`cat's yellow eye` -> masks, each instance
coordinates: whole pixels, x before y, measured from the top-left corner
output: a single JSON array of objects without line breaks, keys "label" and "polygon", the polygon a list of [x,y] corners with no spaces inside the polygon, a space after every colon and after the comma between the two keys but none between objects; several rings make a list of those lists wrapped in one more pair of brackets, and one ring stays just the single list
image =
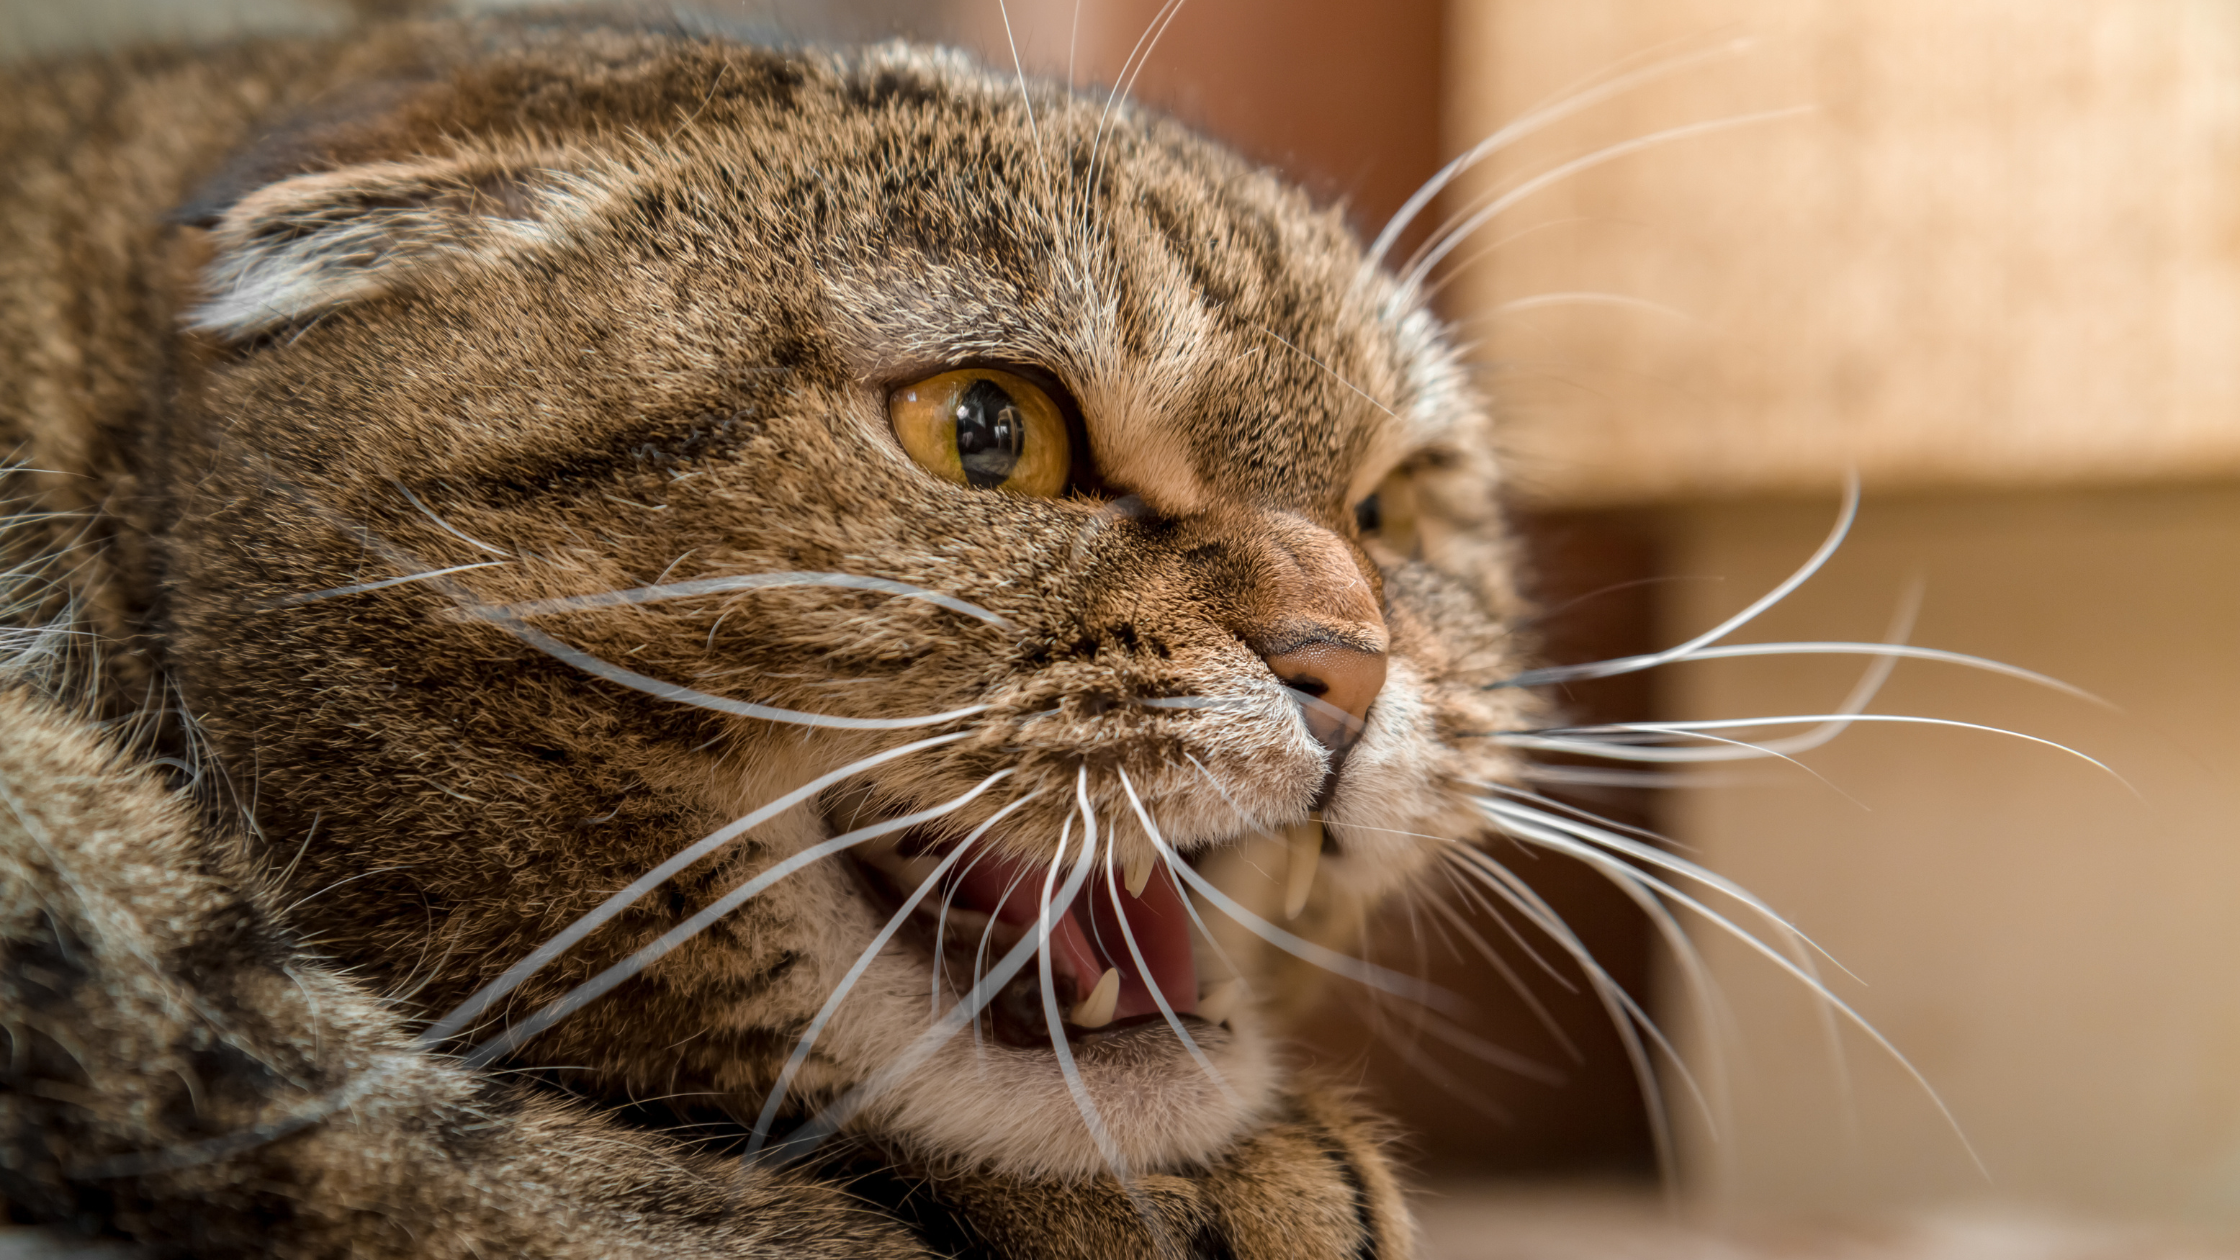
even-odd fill
[{"label": "cat's yellow eye", "polygon": [[1068,483],[1072,460],[1066,421],[1056,401],[1042,388],[1015,373],[989,368],[969,368],[946,372],[894,390],[887,405],[896,436],[910,456],[929,471],[959,484],[1049,498],[1063,493]]},{"label": "cat's yellow eye", "polygon": [[1399,559],[1417,559],[1420,547],[1417,493],[1413,480],[1405,469],[1396,469],[1382,480],[1371,494],[1354,506],[1356,522],[1365,544],[1375,544]]}]

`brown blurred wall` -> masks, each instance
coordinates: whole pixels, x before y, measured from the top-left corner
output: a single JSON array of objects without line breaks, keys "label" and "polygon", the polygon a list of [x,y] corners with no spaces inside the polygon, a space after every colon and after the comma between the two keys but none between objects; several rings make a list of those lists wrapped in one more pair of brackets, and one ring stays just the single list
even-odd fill
[{"label": "brown blurred wall", "polygon": [[[1028,72],[1064,77],[1070,57],[1074,82],[1108,88],[1126,78],[1130,92],[1302,182],[1322,200],[1345,200],[1355,224],[1373,234],[1440,162],[1442,155],[1442,0],[1192,0],[1172,8],[1147,0],[1010,0],[1007,16]],[[956,0],[952,9],[969,38],[994,64],[1008,63],[1009,54],[998,0]]]}]

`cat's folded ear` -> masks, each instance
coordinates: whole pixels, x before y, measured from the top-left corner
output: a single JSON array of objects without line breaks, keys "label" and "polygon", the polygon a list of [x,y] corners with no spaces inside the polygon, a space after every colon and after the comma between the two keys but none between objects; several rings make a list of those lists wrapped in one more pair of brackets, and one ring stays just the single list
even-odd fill
[{"label": "cat's folded ear", "polygon": [[597,190],[563,155],[457,157],[369,162],[285,177],[253,189],[192,220],[211,231],[214,253],[203,274],[203,300],[186,315],[187,327],[227,339],[247,338],[431,278],[444,270],[537,250],[556,241],[590,211]]}]

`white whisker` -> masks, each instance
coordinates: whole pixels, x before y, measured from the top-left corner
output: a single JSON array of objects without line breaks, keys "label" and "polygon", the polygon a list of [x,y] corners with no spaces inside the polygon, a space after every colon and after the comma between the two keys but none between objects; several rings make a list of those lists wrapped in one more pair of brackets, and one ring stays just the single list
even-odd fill
[{"label": "white whisker", "polygon": [[[982,978],[988,971],[986,960],[998,919],[991,912],[982,931],[976,951],[972,973],[976,992]],[[1014,873],[1001,896],[993,904],[999,907],[1008,904],[1011,897],[1027,877],[1028,868],[1022,867]],[[1061,857],[1070,840],[1074,818],[1070,813],[1062,824],[1057,850]],[[981,1030],[976,1019],[972,1026],[976,1048],[980,1046]]]},{"label": "white whisker", "polygon": [[[1656,867],[1708,885],[1751,909],[1795,948],[1788,962],[1812,984],[1814,993],[1826,992],[1826,984],[1812,968],[1811,952],[1835,962],[1835,958],[1757,898],[1695,864],[1590,825],[1520,807],[1480,801],[1503,834],[1582,861],[1616,883],[1651,919],[1697,990],[1709,1000],[1719,989],[1666,901],[1688,908],[1729,933],[1765,948],[1756,935],[1642,866]],[[1612,854],[1631,857],[1638,865],[1621,864]]]},{"label": "white whisker", "polygon": [[512,558],[509,552],[466,534],[443,519],[425,504],[400,480],[391,477],[392,483],[414,507],[441,529],[477,548],[491,554]]},{"label": "white whisker", "polygon": [[[989,711],[990,706],[980,705],[922,717],[891,719],[850,718],[802,712],[728,699],[651,678],[584,653],[528,625],[498,606],[486,604],[459,584],[441,580],[446,574],[508,562],[496,561],[422,573],[384,583],[296,597],[294,601],[415,580],[438,579],[438,588],[453,600],[461,614],[496,625],[540,651],[594,676],[669,701],[761,720],[837,729],[892,730],[939,724]],[[335,517],[314,500],[294,490],[296,497],[345,532],[355,532],[364,544],[393,563],[402,563],[408,555],[362,527]],[[851,582],[880,579],[857,579],[850,575],[826,575]]]},{"label": "white whisker", "polygon": [[[1639,864],[1705,885],[1752,910],[1786,939],[1842,968],[1840,962],[1761,900],[1737,884],[1693,862],[1595,824],[1550,813],[1519,804],[1483,798],[1471,798],[1505,833],[1535,843],[1548,844],[1547,830],[1631,859]],[[1635,869],[1631,874],[1659,893],[1727,926],[1736,933],[1743,930],[1666,881]],[[1810,971],[1810,959],[1801,959],[1797,965]]]},{"label": "white whisker", "polygon": [[1368,986],[1451,1013],[1459,1007],[1453,995],[1423,981],[1338,952],[1295,935],[1262,918],[1227,895],[1184,862],[1163,842],[1154,836],[1153,841],[1172,872],[1237,923],[1274,946],[1308,962]]},{"label": "white whisker", "polygon": [[1443,851],[1461,872],[1473,876],[1564,950],[1580,968],[1608,1016],[1635,1073],[1661,1168],[1675,1168],[1675,1156],[1659,1078],[1643,1036],[1669,1060],[1708,1118],[1711,1105],[1673,1046],[1638,1003],[1613,979],[1557,914],[1535,891],[1494,858],[1458,841],[1450,841]]},{"label": "white whisker", "polygon": [[[1170,866],[1180,861],[1150,818],[1123,766],[1115,768],[1123,788],[1163,864]],[[1227,952],[1202,919],[1194,901],[1186,895],[1180,899],[1188,915],[1208,947],[1238,983],[1244,984],[1244,971]],[[1185,752],[1186,759],[1190,760],[1224,798],[1242,821],[1243,815],[1210,771],[1189,754]]]},{"label": "white whisker", "polygon": [[[1458,909],[1435,895],[1426,902],[1495,969],[1520,1001],[1524,1002],[1542,1028],[1574,1062],[1583,1061],[1583,1054],[1524,978],[1466,919]],[[1515,927],[1447,864],[1436,867],[1461,894],[1470,898],[1482,912],[1496,919],[1512,940],[1520,939]],[[1576,992],[1576,988],[1535,951],[1527,949],[1534,958],[1566,991]]]},{"label": "white whisker", "polygon": [[1177,696],[1173,697],[1150,697],[1136,698],[1131,702],[1142,707],[1184,709],[1238,710],[1253,707],[1253,698],[1242,696]]},{"label": "white whisker", "polygon": [[[1244,822],[1247,816],[1212,771],[1201,762],[1192,754],[1186,751],[1184,756],[1208,782],[1229,807],[1240,823]],[[1129,786],[1123,773],[1122,778],[1124,786]]]},{"label": "white whisker", "polygon": [[1516,204],[1549,186],[1583,171],[1647,149],[1685,139],[1816,112],[1817,106],[1805,105],[1756,112],[1675,127],[1614,144],[1560,164],[1526,180],[1439,235],[1412,264],[1403,281],[1403,292],[1418,290],[1438,263],[1471,234]]},{"label": "white whisker", "polygon": [[[1450,883],[1471,900],[1472,904],[1499,924],[1505,935],[1561,987],[1568,992],[1577,992],[1576,987],[1555,966],[1527,941],[1505,914],[1468,883],[1455,880],[1450,871]],[[1484,939],[1473,929],[1466,929],[1472,939]],[[1440,844],[1465,843],[1452,839],[1443,839]],[[1539,856],[1519,846],[1521,850],[1534,857]],[[1563,1040],[1562,1034],[1558,1033],[1558,1039]]]},{"label": "white whisker", "polygon": [[1915,659],[1952,664],[2016,678],[2113,709],[2116,705],[2060,679],[1988,658],[1903,643],[1918,612],[1924,586],[1916,580],[1903,598],[1883,643],[1832,641],[1769,642],[1696,647],[1668,661],[1638,656],[1574,666],[1551,667],[1528,672],[1494,686],[1536,685],[1584,677],[1603,677],[1669,663],[1762,656],[1784,656],[1826,654],[1870,656],[1877,662],[1853,697],[1841,708],[1851,713],[1865,708],[1860,692],[1870,696],[1899,659]]},{"label": "white whisker", "polygon": [[283,597],[269,602],[264,607],[268,610],[297,606],[332,598],[367,592],[404,584],[439,578],[465,571],[502,565],[510,562],[501,560],[473,563],[420,572],[400,577],[335,587]]},{"label": "white whisker", "polygon": [[[1505,832],[1591,864],[1653,914],[1661,929],[1669,918],[1656,903],[1669,901],[1687,909],[1804,985],[1820,1002],[1870,1038],[1912,1078],[1941,1113],[1981,1173],[1984,1165],[1942,1098],[1915,1065],[1853,1007],[1834,993],[1810,966],[1809,957],[1786,956],[1722,914],[1664,880],[1611,855],[1620,854],[1713,887],[1749,907],[1774,926],[1793,947],[1806,947],[1826,958],[1826,952],[1752,895],[1700,867],[1600,828],[1479,797],[1479,803]],[[1692,970],[1701,964],[1690,945],[1678,957]],[[1667,930],[1668,940],[1677,929],[1675,924]]]},{"label": "white whisker", "polygon": [[[1595,752],[1580,751],[1575,754],[1612,760],[1657,763],[1690,763],[1710,761],[1778,760],[1811,777],[1863,812],[1873,812],[1871,807],[1818,770],[1778,745],[1786,741],[1754,741],[1699,732],[1684,737],[1712,747],[1669,747],[1652,742],[1673,737],[1650,734],[1612,736],[1608,742],[1581,740],[1581,749],[1591,745],[1603,749]],[[1508,738],[1496,735],[1496,742],[1509,744]],[[1698,753],[1720,753],[1698,757]]]},{"label": "white whisker", "polygon": [[708,578],[463,610],[468,616],[528,617],[593,608],[644,604],[742,591],[802,587],[832,587],[864,590],[921,600],[1008,630],[1016,627],[1002,616],[959,598],[897,580],[835,572],[791,571]]},{"label": "white whisker", "polygon": [[[1050,952],[1054,894],[1058,873],[1058,862],[1053,860],[1045,877],[1039,901],[1036,935],[1039,944],[1038,963],[1041,997],[1048,1033],[1057,1063],[1083,1123],[1103,1159],[1123,1185],[1130,1180],[1127,1163],[1089,1093],[1065,1033],[1063,1015],[1058,1006],[1054,982],[1053,960]],[[1087,796],[1085,762],[1077,773],[1076,796],[1084,823],[1083,861],[1095,864],[1098,834],[1095,811]],[[1057,914],[1068,914],[1073,900],[1070,896],[1054,904]]]},{"label": "white whisker", "polygon": [[997,0],[998,7],[1008,46],[1013,59],[1021,103],[1026,113],[1032,142],[1038,164],[1043,160],[1043,153],[1039,138],[1039,132],[1025,75],[1005,0]]},{"label": "white whisker", "polygon": [[1527,764],[1515,770],[1519,777],[1536,782],[1570,786],[1659,790],[1678,787],[1708,787],[1729,786],[1738,780],[1731,776],[1685,776],[1665,771],[1637,771],[1555,765]]},{"label": "white whisker", "polygon": [[854,718],[786,709],[722,697],[664,681],[621,667],[572,647],[547,634],[511,618],[493,615],[485,618],[540,651],[582,671],[636,691],[677,703],[759,720],[836,729],[863,730],[898,730],[945,723],[987,712],[993,707],[987,704],[972,705],[940,713],[902,718]]},{"label": "white whisker", "polygon": [[[1987,658],[1945,650],[1907,645],[1833,641],[1807,641],[1736,644],[1702,648],[1676,659],[1689,661],[1764,656],[1825,655],[1858,655],[1891,659],[1915,659],[1953,664],[1999,674],[2040,685],[2105,707],[2117,707],[2111,702],[2061,679]],[[1598,672],[1595,677],[1609,676]],[[1513,683],[1508,685],[1539,685]]]},{"label": "white whisker", "polygon": [[1396,414],[1384,403],[1352,383],[1321,360],[1270,329],[1254,323],[1253,327],[1318,368],[1349,390],[1390,418]]},{"label": "white whisker", "polygon": [[1390,218],[1365,254],[1364,270],[1374,270],[1408,226],[1454,180],[1500,150],[1552,124],[1609,99],[1704,60],[1733,55],[1754,43],[1745,37],[1693,54],[1680,56],[1585,87],[1561,92],[1548,102],[1531,109],[1489,135],[1449,163],[1417,189]]},{"label": "white whisker", "polygon": [[[1559,291],[1542,293],[1501,303],[1480,315],[1472,317],[1468,323],[1555,307],[1592,305],[1620,307],[1647,311],[1699,326],[1703,321],[1688,312],[1648,299],[1626,294],[1589,291]],[[1431,285],[1428,292],[1436,292],[1442,285]]]},{"label": "white whisker", "polygon": [[1908,724],[1955,728],[2002,735],[2062,752],[2098,769],[2139,797],[2137,789],[2103,762],[2059,742],[1997,726],[1916,715],[1837,713],[1775,716],[1762,718],[1610,724],[1506,733],[1496,738],[1510,746],[1550,748],[1576,752],[1595,747],[1608,750],[1591,754],[1627,760],[1728,760],[1767,756],[1786,756],[1780,740],[1713,748],[1651,747],[1599,742],[1582,737],[1604,734],[1710,738],[1708,732],[1831,722]]},{"label": "white whisker", "polygon": [[[952,888],[944,892],[936,919],[936,928],[932,950],[933,964],[929,981],[930,1017],[938,1017],[941,1012],[941,998],[945,969],[942,964],[947,917],[953,905],[957,890]],[[963,875],[968,875],[986,855],[985,850],[974,854],[971,861],[966,864]],[[989,926],[992,930],[994,920],[991,914]],[[986,937],[983,933],[983,950]]]},{"label": "white whisker", "polygon": [[1117,101],[1131,88],[1135,76],[1175,15],[1185,0],[1167,0],[1154,15],[1124,60],[1098,120],[1080,195],[1080,208],[1084,218],[1095,195],[1097,171],[1102,139]]},{"label": "white whisker", "polygon": [[1684,849],[1689,847],[1654,830],[1615,821],[1564,801],[1533,791],[1491,781],[1456,779],[1458,783],[1474,788],[1493,792],[1525,802],[1536,808],[1555,811],[1593,826],[1604,828],[1670,849]]},{"label": "white whisker", "polygon": [[1842,545],[1857,515],[1862,490],[1856,470],[1847,472],[1843,502],[1834,528],[1804,564],[1764,595],[1739,612],[1706,631],[1674,647],[1655,652],[1580,665],[1528,670],[1491,687],[1529,687],[1551,682],[1607,677],[1651,668],[1689,657],[1729,635],[1778,603],[1818,572]]},{"label": "white whisker", "polygon": [[[1600,874],[1636,904],[1660,936],[1716,1028],[1731,1030],[1732,1018],[1702,956],[1661,898],[1674,895],[1668,886],[1623,863],[1582,846],[1566,845],[1543,835],[1511,830],[1511,834],[1572,856]],[[1722,1111],[1716,1116],[1705,1092],[1688,1076],[1688,1085],[1714,1138],[1727,1119]],[[1713,1054],[1714,1097],[1727,1098],[1722,1041],[1716,1037],[1705,1039]],[[1669,1059],[1686,1076],[1686,1069],[1676,1050],[1659,1032],[1653,1035]],[[1816,994],[1826,992],[1815,976],[1809,983]],[[1727,923],[1728,929],[1744,936],[1739,928]]]},{"label": "white whisker", "polygon": [[1304,710],[1311,710],[1338,722],[1339,729],[1349,741],[1366,727],[1365,719],[1357,716],[1310,693],[1285,685],[1284,690],[1295,705]]},{"label": "white whisker", "polygon": [[[1241,1107],[1244,1103],[1185,1028],[1156,980],[1134,937],[1120,899],[1119,887],[1115,879],[1112,846],[1108,844],[1104,860],[1104,873],[1107,892],[1128,953],[1134,962],[1162,1016],[1198,1066],[1224,1095]],[[1133,788],[1129,784],[1126,793],[1139,820],[1149,833],[1156,828]]]}]

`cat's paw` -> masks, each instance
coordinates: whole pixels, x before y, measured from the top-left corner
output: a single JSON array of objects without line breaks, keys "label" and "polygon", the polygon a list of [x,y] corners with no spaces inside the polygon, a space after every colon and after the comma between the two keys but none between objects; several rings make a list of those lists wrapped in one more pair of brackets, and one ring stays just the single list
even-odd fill
[{"label": "cat's paw", "polygon": [[1188,1173],[1138,1176],[1125,1186],[1109,1176],[1092,1183],[1032,1183],[984,1174],[940,1175],[890,1167],[868,1170],[848,1184],[853,1193],[874,1199],[920,1231],[934,1251],[1022,1260],[1117,1260],[1121,1257],[1228,1258],[1249,1260],[1402,1260],[1415,1254],[1414,1232],[1385,1148],[1387,1129],[1373,1114],[1338,1096],[1311,1093],[1292,1097],[1274,1120],[1250,1133],[1202,1169]]}]

